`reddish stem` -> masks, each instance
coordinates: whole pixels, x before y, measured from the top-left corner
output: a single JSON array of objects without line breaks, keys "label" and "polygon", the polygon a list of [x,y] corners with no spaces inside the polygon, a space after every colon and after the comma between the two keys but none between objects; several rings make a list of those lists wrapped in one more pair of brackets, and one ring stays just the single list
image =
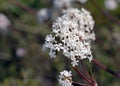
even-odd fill
[{"label": "reddish stem", "polygon": [[117,73],[108,68],[104,65],[97,61],[98,60],[93,59],[92,61],[93,63],[101,68],[114,76],[118,77],[119,79],[120,77],[120,73]]},{"label": "reddish stem", "polygon": [[84,72],[87,77],[87,78],[91,79],[91,78],[87,70],[84,66],[84,64],[82,60],[80,60],[81,65]]},{"label": "reddish stem", "polygon": [[93,85],[94,83],[92,81],[87,78],[86,77],[86,76],[82,74],[80,70],[76,67],[73,67],[76,72],[87,82],[92,86],[95,86]]},{"label": "reddish stem", "polygon": [[79,83],[74,81],[71,83],[75,86],[90,86],[87,84]]}]

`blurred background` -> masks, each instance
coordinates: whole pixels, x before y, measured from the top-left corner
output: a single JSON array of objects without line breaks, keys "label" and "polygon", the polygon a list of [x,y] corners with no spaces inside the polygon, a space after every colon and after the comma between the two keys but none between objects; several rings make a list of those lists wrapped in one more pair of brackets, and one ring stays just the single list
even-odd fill
[{"label": "blurred background", "polygon": [[[45,40],[45,36],[51,32],[51,29],[52,23],[57,17],[61,15],[61,13],[62,9],[66,9],[71,7],[75,7],[79,9],[83,7],[90,11],[95,21],[95,25],[94,29],[96,34],[96,40],[92,45],[92,50],[94,58],[109,68],[117,72],[120,72],[120,0],[0,0],[0,86],[59,86],[57,80],[59,72],[65,69],[68,69],[73,71],[69,65],[69,61],[60,54],[59,53],[56,59],[50,59],[50,58],[47,51],[45,52],[42,51],[42,44],[43,46]],[[90,63],[89,64],[91,67],[92,73],[97,82],[99,86],[120,86],[120,79],[104,71],[95,65]],[[82,80],[74,71],[73,74],[73,80],[82,82]]]}]

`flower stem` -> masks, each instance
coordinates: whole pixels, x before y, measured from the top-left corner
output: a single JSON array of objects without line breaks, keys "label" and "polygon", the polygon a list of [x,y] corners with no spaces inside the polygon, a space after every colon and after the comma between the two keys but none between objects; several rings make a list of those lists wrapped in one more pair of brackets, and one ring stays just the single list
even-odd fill
[{"label": "flower stem", "polygon": [[120,73],[117,73],[108,68],[104,65],[97,61],[98,60],[93,59],[92,62],[99,67],[106,71],[114,76],[118,77],[119,79],[120,77]]},{"label": "flower stem", "polygon": [[76,72],[87,82],[90,84],[92,84],[91,79],[90,81],[87,77],[86,79],[86,76],[82,74],[80,70],[76,67],[73,67]]},{"label": "flower stem", "polygon": [[71,83],[75,86],[90,86],[87,84],[79,83],[74,81]]}]

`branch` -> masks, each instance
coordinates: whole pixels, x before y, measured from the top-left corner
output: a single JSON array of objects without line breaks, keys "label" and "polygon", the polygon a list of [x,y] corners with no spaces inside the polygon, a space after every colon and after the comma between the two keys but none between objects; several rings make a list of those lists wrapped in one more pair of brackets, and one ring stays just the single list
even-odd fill
[{"label": "branch", "polygon": [[94,0],[90,0],[91,3],[102,13],[103,13],[104,16],[111,21],[115,23],[119,26],[120,26],[120,20],[113,16],[107,11],[100,7],[98,3],[97,5],[97,2]]},{"label": "branch", "polygon": [[91,85],[89,86],[97,86],[96,82],[92,80],[89,80],[86,76],[82,74],[80,70],[76,67],[73,67],[76,72],[89,84]]},{"label": "branch", "polygon": [[92,79],[84,65],[84,61],[82,60],[80,60],[81,67],[83,71],[87,78]]},{"label": "branch", "polygon": [[104,65],[97,61],[98,60],[93,59],[92,62],[99,67],[109,73],[112,74],[112,75],[117,77],[120,78],[120,73],[118,73],[108,68]]},{"label": "branch", "polygon": [[71,83],[75,86],[90,86],[87,84],[79,83],[74,81]]},{"label": "branch", "polygon": [[14,4],[24,10],[27,11],[27,12],[33,14],[31,15],[36,15],[37,11],[34,9],[22,4],[16,0],[11,0],[13,4]]}]

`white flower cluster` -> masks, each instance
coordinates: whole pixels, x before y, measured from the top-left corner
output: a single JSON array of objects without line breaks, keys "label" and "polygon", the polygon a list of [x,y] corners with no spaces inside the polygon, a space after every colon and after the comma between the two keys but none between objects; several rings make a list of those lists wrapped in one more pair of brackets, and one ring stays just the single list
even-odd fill
[{"label": "white flower cluster", "polygon": [[109,10],[115,10],[118,6],[118,2],[120,1],[116,0],[105,0],[104,5],[105,3],[105,7]]},{"label": "white flower cluster", "polygon": [[59,82],[60,86],[73,86],[72,83],[72,76],[71,71],[67,72],[69,71],[65,70],[61,72],[60,73],[59,78]]},{"label": "white flower cluster", "polygon": [[88,11],[83,8],[80,10],[79,10],[75,8],[71,8],[63,11],[63,16],[58,18],[53,24],[52,27],[52,31],[53,33],[49,35],[47,35],[45,43],[43,46],[43,49],[47,49],[46,48],[50,49],[49,55],[52,57],[56,57],[56,53],[60,51],[61,50],[63,51],[63,55],[67,57],[71,60],[72,60],[72,65],[74,66],[78,65],[79,60],[82,59],[87,58],[91,61],[92,60],[91,47],[91,41],[95,40],[95,35],[93,30],[94,24],[93,18],[92,17]]},{"label": "white flower cluster", "polygon": [[10,23],[11,24],[9,20],[4,14],[0,13],[0,31],[6,31],[8,27],[9,25],[10,27]]}]

